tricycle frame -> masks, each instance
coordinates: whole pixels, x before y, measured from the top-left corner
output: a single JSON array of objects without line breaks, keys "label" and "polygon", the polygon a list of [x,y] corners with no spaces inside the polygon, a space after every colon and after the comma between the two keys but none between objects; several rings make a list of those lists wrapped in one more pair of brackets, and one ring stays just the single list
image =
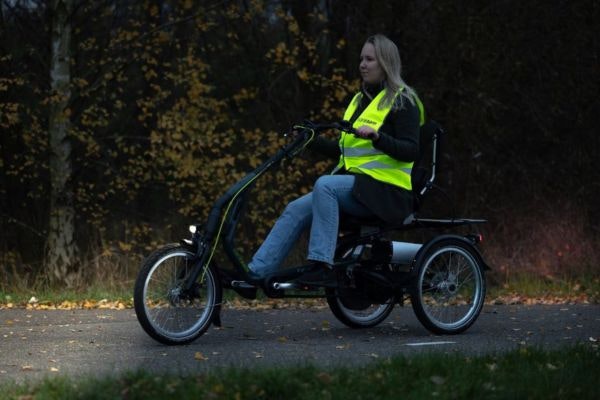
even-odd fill
[{"label": "tricycle frame", "polygon": [[[167,306],[176,310],[203,299],[201,294],[207,280],[218,287],[212,289],[209,314],[199,328],[189,335],[171,335],[153,322],[148,297],[148,287],[152,274],[158,268],[156,255],[148,257],[136,282],[134,297],[136,313],[143,328],[155,339],[165,344],[182,344],[196,339],[212,324],[219,325],[222,299],[222,288],[231,288],[244,297],[255,298],[257,290],[261,288],[268,297],[325,297],[337,318],[348,326],[357,328],[373,326],[385,319],[396,302],[402,304],[409,295],[417,316],[424,326],[435,333],[459,333],[468,328],[475,320],[481,310],[485,293],[484,271],[488,268],[476,246],[480,240],[480,234],[461,235],[453,234],[440,235],[417,247],[418,251],[410,254],[409,261],[401,266],[393,263],[379,250],[391,242],[385,238],[389,232],[436,228],[447,228],[484,223],[483,219],[450,218],[440,219],[420,218],[415,211],[400,226],[389,226],[380,221],[358,220],[354,218],[344,218],[338,241],[333,268],[338,279],[321,285],[305,284],[301,282],[301,276],[315,266],[305,265],[279,270],[258,283],[249,279],[247,265],[236,250],[235,239],[236,228],[254,182],[269,170],[279,165],[283,159],[296,157],[324,129],[337,129],[351,132],[352,128],[344,122],[318,125],[308,122],[294,127],[295,139],[229,188],[215,203],[209,214],[205,225],[190,225],[191,238],[182,240],[180,246],[191,266],[179,273],[170,289]],[[459,291],[461,283],[458,278],[459,268],[456,273],[436,271],[432,263],[432,271],[425,271],[422,265],[435,262],[426,257],[433,255],[446,257],[450,255],[448,265],[453,263],[453,256],[465,258],[464,264],[476,277],[476,303],[472,306],[463,323],[457,324],[453,321],[446,323],[432,314],[423,298],[423,290],[433,290],[449,297]],[[420,201],[433,186],[439,157],[438,139],[444,133],[436,123],[431,129],[432,159],[428,172],[417,189],[416,200]],[[234,270],[218,268],[213,258],[220,242]],[[370,318],[354,318],[354,312],[369,303],[380,304]]]}]

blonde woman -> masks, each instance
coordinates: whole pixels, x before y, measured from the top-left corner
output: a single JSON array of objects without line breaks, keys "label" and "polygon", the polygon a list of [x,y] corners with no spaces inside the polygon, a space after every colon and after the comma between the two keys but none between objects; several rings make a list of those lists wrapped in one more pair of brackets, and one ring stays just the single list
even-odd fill
[{"label": "blonde woman", "polygon": [[318,178],[311,192],[289,203],[286,208],[249,264],[251,282],[258,283],[277,270],[295,243],[303,230],[310,228],[310,239],[307,259],[314,264],[314,272],[299,278],[302,283],[326,285],[334,280],[335,275],[332,268],[338,233],[340,213],[363,217],[377,218],[392,224],[401,222],[412,212],[413,200],[410,177],[412,162],[417,158],[419,145],[419,128],[423,120],[423,109],[414,90],[404,83],[401,76],[401,62],[397,46],[385,36],[378,34],[367,39],[360,54],[359,70],[362,80],[361,90],[352,99],[344,115],[344,120],[351,122],[356,134],[342,133],[338,142],[328,142],[321,137],[314,146],[324,153],[337,157],[338,163],[335,173]]}]

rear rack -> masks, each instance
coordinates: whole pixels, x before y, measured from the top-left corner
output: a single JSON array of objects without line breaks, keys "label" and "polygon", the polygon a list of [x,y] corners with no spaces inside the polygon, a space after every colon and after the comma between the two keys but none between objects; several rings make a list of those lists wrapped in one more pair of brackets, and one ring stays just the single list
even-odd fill
[{"label": "rear rack", "polygon": [[410,214],[405,220],[403,224],[404,227],[429,227],[433,228],[440,227],[450,227],[467,225],[476,224],[482,224],[487,222],[487,219],[456,218],[443,218],[439,219],[435,218],[421,218],[417,217],[416,218],[414,214]]}]

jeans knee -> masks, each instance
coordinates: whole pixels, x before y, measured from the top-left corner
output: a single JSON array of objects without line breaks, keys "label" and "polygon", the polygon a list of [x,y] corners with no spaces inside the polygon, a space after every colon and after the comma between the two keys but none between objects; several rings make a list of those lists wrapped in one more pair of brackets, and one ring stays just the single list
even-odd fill
[{"label": "jeans knee", "polygon": [[332,177],[328,175],[325,175],[320,177],[315,181],[313,188],[313,192],[320,193],[331,191],[330,178]]},{"label": "jeans knee", "polygon": [[306,202],[299,198],[288,203],[283,212],[281,216],[287,216],[297,220],[305,218],[307,213],[306,210],[307,206]]}]

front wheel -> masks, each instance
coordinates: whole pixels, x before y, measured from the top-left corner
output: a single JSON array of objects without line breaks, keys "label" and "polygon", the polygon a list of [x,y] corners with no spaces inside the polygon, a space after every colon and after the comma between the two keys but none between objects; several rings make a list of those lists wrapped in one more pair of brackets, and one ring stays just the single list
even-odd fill
[{"label": "front wheel", "polygon": [[486,289],[485,279],[482,260],[472,245],[458,238],[448,237],[434,244],[418,257],[417,264],[418,269],[411,299],[414,312],[421,323],[430,331],[437,334],[456,334],[464,331],[470,327],[478,317],[484,304]]},{"label": "front wheel", "polygon": [[212,266],[204,267],[196,281],[188,288],[188,280],[191,273],[195,268],[199,268],[196,256],[190,249],[178,244],[172,244],[164,247],[151,254],[144,262],[137,278],[134,291],[134,306],[137,317],[144,330],[154,339],[165,344],[184,344],[193,341],[205,332],[211,324],[215,310],[221,297],[221,285]]}]

